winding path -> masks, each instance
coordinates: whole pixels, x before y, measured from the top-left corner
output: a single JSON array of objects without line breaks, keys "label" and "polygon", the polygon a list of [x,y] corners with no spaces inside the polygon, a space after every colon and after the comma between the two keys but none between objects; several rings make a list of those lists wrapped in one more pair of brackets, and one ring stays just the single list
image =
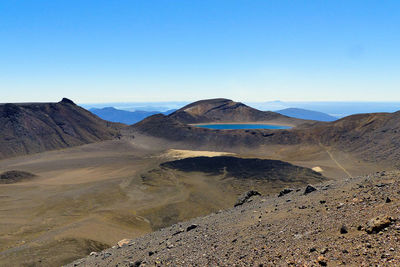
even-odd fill
[{"label": "winding path", "polygon": [[329,149],[325,147],[325,146],[320,143],[320,145],[327,153],[333,162],[349,176],[349,178],[353,178],[353,176],[342,166],[344,165],[342,165],[335,159],[333,155],[329,150]]}]

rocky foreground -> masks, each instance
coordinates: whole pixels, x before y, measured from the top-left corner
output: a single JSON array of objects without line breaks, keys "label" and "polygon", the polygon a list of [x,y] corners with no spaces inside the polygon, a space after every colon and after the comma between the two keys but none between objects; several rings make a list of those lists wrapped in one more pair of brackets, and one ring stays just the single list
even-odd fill
[{"label": "rocky foreground", "polygon": [[236,204],[234,208],[175,225],[133,240],[122,240],[112,248],[98,253],[94,252],[86,258],[75,261],[67,266],[251,266],[335,266],[339,265],[360,266],[400,266],[400,172],[381,172],[368,176],[358,177],[338,182],[326,182],[317,186],[310,186],[306,188],[284,190],[277,196],[259,196],[253,192]]}]

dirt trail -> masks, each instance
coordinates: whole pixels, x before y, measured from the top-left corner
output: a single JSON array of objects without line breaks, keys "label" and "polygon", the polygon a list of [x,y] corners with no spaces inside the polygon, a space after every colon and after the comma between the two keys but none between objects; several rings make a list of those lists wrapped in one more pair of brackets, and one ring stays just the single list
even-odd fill
[{"label": "dirt trail", "polygon": [[353,178],[353,176],[348,172],[344,166],[337,161],[333,155],[332,152],[330,152],[328,148],[321,144],[320,145],[327,153],[331,159],[340,169],[344,171],[349,178]]}]

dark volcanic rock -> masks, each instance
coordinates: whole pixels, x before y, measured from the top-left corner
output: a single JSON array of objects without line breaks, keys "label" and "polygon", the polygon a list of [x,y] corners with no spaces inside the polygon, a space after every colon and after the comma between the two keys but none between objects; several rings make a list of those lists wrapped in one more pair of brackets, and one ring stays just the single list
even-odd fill
[{"label": "dark volcanic rock", "polygon": [[191,225],[187,227],[186,231],[188,232],[198,227],[199,226],[195,224],[191,224]]},{"label": "dark volcanic rock", "polygon": [[61,102],[61,103],[65,103],[75,105],[75,103],[71,100],[67,98],[63,98]]},{"label": "dark volcanic rock", "polygon": [[308,185],[305,190],[304,193],[304,195],[306,195],[312,192],[318,190],[316,188],[310,185]]},{"label": "dark volcanic rock", "polygon": [[290,189],[286,188],[287,189],[283,189],[282,192],[281,190],[278,196],[279,197],[281,197],[292,192],[293,190],[294,189]]},{"label": "dark volcanic rock", "polygon": [[324,256],[320,256],[317,258],[317,263],[318,261],[319,265],[323,266],[327,266],[327,261],[325,257]]},{"label": "dark volcanic rock", "polygon": [[34,174],[22,171],[18,171],[14,170],[12,171],[8,171],[1,174],[0,175],[0,184],[7,184],[16,183],[21,181],[28,180],[32,179],[36,177]]},{"label": "dark volcanic rock", "polygon": [[249,191],[244,194],[240,197],[239,198],[235,204],[234,207],[236,207],[242,205],[247,202],[254,196],[260,196],[261,194],[259,192],[252,190],[250,191]]}]

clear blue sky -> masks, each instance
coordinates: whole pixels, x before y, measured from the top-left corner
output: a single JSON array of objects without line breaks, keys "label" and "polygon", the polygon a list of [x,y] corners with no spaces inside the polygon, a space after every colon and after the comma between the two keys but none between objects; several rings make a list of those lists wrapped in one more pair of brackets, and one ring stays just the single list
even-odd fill
[{"label": "clear blue sky", "polygon": [[217,97],[224,97],[242,101],[268,101],[277,99],[287,101],[353,100],[368,101],[400,101],[400,1],[317,0],[313,1],[255,0],[200,0],[196,1],[180,0],[143,0],[111,1],[67,0],[47,1],[1,0],[0,8],[0,102],[43,101],[57,101],[65,95],[77,102],[158,101],[179,100],[187,101]]}]

